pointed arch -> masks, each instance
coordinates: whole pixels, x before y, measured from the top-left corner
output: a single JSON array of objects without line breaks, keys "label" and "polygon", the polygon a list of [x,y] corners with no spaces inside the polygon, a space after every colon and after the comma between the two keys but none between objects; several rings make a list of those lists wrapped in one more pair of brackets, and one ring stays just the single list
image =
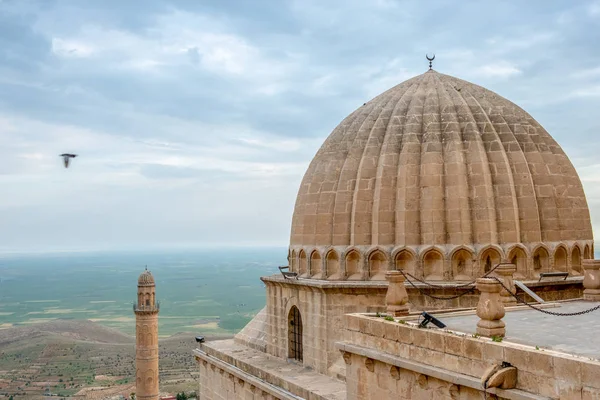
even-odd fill
[{"label": "pointed arch", "polygon": [[290,268],[292,272],[298,272],[298,261],[296,256],[296,252],[294,249],[291,251],[290,262]]},{"label": "pointed arch", "polygon": [[581,275],[583,271],[582,267],[581,256],[581,251],[578,245],[576,244],[572,247],[571,254],[571,274],[574,275]]},{"label": "pointed arch", "polygon": [[584,248],[584,259],[589,259],[591,258],[590,253],[590,247],[587,243]]},{"label": "pointed arch", "polygon": [[554,267],[553,265],[554,270],[562,272],[568,272],[568,253],[567,249],[565,245],[561,244],[555,248],[553,257],[554,263]]},{"label": "pointed arch", "polygon": [[429,249],[424,252],[422,258],[423,274],[426,280],[444,280],[444,260],[443,253],[435,247]]},{"label": "pointed arch", "polygon": [[388,258],[383,250],[376,248],[371,251],[368,256],[368,267],[369,279],[374,280],[385,280],[385,274],[388,268]]},{"label": "pointed arch", "polygon": [[299,253],[298,266],[298,272],[299,276],[303,277],[307,277],[308,275],[308,263],[306,253],[302,248]]},{"label": "pointed arch", "polygon": [[325,259],[325,275],[327,279],[333,280],[337,280],[341,279],[340,262],[338,253],[334,249],[330,249],[326,254]]},{"label": "pointed arch", "polygon": [[345,263],[345,275],[346,279],[351,280],[362,280],[362,267],[361,269],[362,258],[360,252],[356,249],[353,248],[346,252],[344,259]]},{"label": "pointed arch", "polygon": [[303,362],[303,329],[302,318],[299,309],[293,304],[288,314],[288,358]]},{"label": "pointed arch", "polygon": [[502,261],[503,255],[502,249],[497,246],[493,245],[489,245],[480,250],[479,263],[479,268],[477,276],[481,276],[490,271]]},{"label": "pointed arch", "polygon": [[311,253],[310,258],[310,266],[309,268],[310,272],[309,274],[312,278],[317,279],[321,279],[322,277],[322,260],[321,255],[318,250],[314,249]]},{"label": "pointed arch", "polygon": [[516,279],[526,279],[530,275],[528,269],[528,255],[527,250],[523,245],[517,244],[512,247],[508,252],[507,260],[516,266],[516,270],[513,276]]},{"label": "pointed arch", "polygon": [[403,270],[411,274],[416,275],[416,265],[417,255],[412,249],[404,247],[405,248],[400,248],[392,252],[392,258],[394,261],[394,268],[397,270]]},{"label": "pointed arch", "polygon": [[468,281],[472,280],[475,276],[473,267],[473,263],[474,253],[468,248],[464,246],[460,246],[452,251],[450,257],[450,261],[451,263],[453,280],[460,281]]},{"label": "pointed arch", "polygon": [[532,253],[532,262],[533,276],[538,279],[540,272],[548,272],[549,270],[550,259],[549,255],[550,253],[545,245],[541,244],[536,247]]}]

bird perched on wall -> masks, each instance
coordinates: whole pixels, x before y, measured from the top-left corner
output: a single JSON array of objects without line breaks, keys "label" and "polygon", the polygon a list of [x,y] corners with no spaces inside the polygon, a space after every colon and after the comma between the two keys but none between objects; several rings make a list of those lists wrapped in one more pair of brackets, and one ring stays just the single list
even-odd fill
[{"label": "bird perched on wall", "polygon": [[63,157],[63,160],[65,168],[67,168],[69,167],[70,159],[73,158],[77,157],[77,155],[76,154],[64,153],[59,156]]}]

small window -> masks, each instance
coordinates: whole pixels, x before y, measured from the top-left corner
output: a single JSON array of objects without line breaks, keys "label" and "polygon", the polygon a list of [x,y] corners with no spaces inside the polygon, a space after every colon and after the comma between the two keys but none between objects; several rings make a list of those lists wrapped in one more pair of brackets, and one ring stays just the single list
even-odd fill
[{"label": "small window", "polygon": [[289,357],[298,361],[303,361],[303,348],[302,341],[303,332],[302,321],[300,313],[297,307],[293,306],[290,311],[288,319],[289,319],[288,326],[288,335]]}]

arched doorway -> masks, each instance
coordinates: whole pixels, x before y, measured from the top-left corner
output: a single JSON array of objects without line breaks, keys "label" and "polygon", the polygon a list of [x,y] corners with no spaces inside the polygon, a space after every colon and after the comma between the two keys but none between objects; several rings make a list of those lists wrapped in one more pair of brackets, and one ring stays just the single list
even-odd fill
[{"label": "arched doorway", "polygon": [[298,361],[303,361],[303,329],[301,316],[299,310],[296,306],[292,306],[289,313],[288,320],[288,356],[290,359],[294,359]]}]

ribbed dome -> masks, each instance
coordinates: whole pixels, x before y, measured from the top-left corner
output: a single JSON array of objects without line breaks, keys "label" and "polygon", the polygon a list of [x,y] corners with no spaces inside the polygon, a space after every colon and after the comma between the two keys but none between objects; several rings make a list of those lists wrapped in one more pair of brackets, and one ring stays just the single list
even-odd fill
[{"label": "ribbed dome", "polygon": [[[432,71],[428,72],[400,84],[376,97],[352,113],[337,126],[314,157],[302,181],[293,215],[290,254],[294,259],[317,248],[324,257],[326,249],[333,246],[341,258],[352,246],[368,257],[367,250],[378,247],[386,259],[392,256],[393,250],[405,247],[422,263],[424,249],[435,246],[449,262],[452,250],[462,246],[476,259],[480,249],[491,246],[497,249],[497,258],[507,259],[510,246],[520,243],[532,263],[536,247],[542,244],[549,253],[562,243],[568,253],[575,244],[582,253],[586,244],[591,246],[592,232],[588,208],[582,186],[576,171],[559,145],[529,114],[505,98],[474,84]],[[443,279],[452,279],[451,267],[443,267]],[[337,274],[335,279],[344,279],[344,274]]]},{"label": "ribbed dome", "polygon": [[138,281],[138,285],[140,286],[155,285],[155,282],[153,277],[150,271],[146,270],[139,276]]}]

